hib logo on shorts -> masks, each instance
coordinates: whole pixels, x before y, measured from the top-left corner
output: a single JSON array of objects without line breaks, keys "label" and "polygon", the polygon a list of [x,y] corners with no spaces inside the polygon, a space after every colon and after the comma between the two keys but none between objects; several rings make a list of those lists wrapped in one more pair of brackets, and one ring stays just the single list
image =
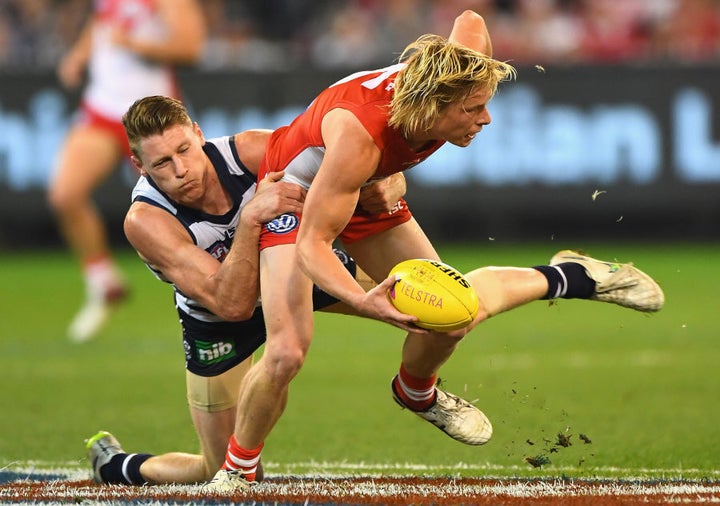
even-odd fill
[{"label": "hib logo on shorts", "polygon": [[232,344],[232,343],[222,341],[216,342],[210,342],[197,340],[196,343],[197,358],[200,363],[207,365],[222,361],[236,356],[236,352]]},{"label": "hib logo on shorts", "polygon": [[269,232],[277,234],[285,234],[297,228],[299,221],[296,215],[287,213],[279,216],[266,224],[266,228]]}]

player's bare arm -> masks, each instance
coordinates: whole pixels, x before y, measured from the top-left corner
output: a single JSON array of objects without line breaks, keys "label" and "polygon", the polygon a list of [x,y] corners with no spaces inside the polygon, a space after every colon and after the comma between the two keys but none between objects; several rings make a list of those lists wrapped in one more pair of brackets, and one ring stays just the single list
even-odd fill
[{"label": "player's bare arm", "polygon": [[63,57],[58,65],[57,72],[58,77],[63,86],[69,89],[74,89],[82,84],[86,67],[89,60],[92,46],[92,41],[93,17],[84,26],[78,39]]},{"label": "player's bare arm", "polygon": [[235,145],[242,162],[251,173],[257,176],[261,161],[264,156],[266,149],[272,130],[262,129],[251,129],[235,134],[234,139]]},{"label": "player's bare arm", "polygon": [[326,150],[322,164],[308,193],[297,242],[298,256],[301,268],[316,285],[356,309],[360,314],[396,325],[406,330],[416,330],[411,325],[417,318],[399,312],[388,301],[386,292],[395,280],[388,278],[367,293],[347,271],[332,251],[332,244],[347,224],[356,207],[361,186],[374,174],[380,159],[380,151],[369,134],[353,114],[346,110],[336,109],[327,114],[323,122],[322,132]]},{"label": "player's bare arm", "polygon": [[159,41],[129,37],[126,30],[119,28],[112,34],[115,42],[142,56],[162,63],[179,65],[196,63],[202,54],[206,37],[206,26],[201,8],[197,0],[158,0],[158,6],[159,12],[167,27],[167,35],[164,39]]},{"label": "player's bare arm", "polygon": [[[258,261],[250,257],[246,263],[239,259],[226,265],[226,270],[237,271],[236,287],[243,287],[242,290],[222,290],[219,282],[223,276],[217,274],[222,264],[205,251],[196,246],[183,226],[166,211],[148,204],[137,202],[132,205],[126,217],[124,227],[126,236],[141,258],[161,273],[169,281],[173,282],[179,289],[217,315],[226,320],[240,320],[249,318],[256,304],[258,293],[257,270],[252,267]],[[235,257],[243,256],[236,252]]]},{"label": "player's bare arm", "polygon": [[252,200],[243,208],[230,252],[222,263],[194,244],[185,228],[165,210],[140,202],[133,203],[126,217],[124,227],[127,238],[142,258],[160,272],[180,290],[226,321],[247,320],[252,314],[256,304],[259,291],[258,276],[258,241],[261,225],[283,212],[300,212],[305,191],[297,185],[281,182],[282,173],[271,173],[261,185]]}]

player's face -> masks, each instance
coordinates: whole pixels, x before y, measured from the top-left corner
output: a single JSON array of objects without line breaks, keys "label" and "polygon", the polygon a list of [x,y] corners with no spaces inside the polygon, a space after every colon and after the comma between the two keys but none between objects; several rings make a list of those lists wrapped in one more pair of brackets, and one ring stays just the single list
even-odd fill
[{"label": "player's face", "polygon": [[172,199],[182,204],[190,206],[204,195],[208,160],[202,148],[204,141],[203,135],[198,126],[194,125],[176,125],[167,129],[161,134],[151,136],[141,141],[140,146],[141,158],[139,168],[143,174],[149,176],[156,184],[164,192]]},{"label": "player's face", "polygon": [[479,88],[472,91],[467,97],[460,101],[451,103],[442,110],[430,132],[435,139],[444,140],[460,147],[466,147],[482,129],[486,125],[491,122],[491,116],[486,106],[492,97],[491,90]]}]

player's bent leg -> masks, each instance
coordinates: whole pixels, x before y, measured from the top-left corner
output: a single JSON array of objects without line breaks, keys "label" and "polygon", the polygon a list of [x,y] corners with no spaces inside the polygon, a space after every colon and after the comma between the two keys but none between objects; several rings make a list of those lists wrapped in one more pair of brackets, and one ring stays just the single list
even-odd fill
[{"label": "player's bent leg", "polygon": [[[201,454],[176,452],[157,455],[126,453],[113,435],[102,430],[86,441],[88,456],[93,467],[93,479],[98,483],[143,484],[189,484],[208,481],[223,465],[228,440],[234,429],[237,398],[241,382],[252,364],[252,356],[219,375],[205,377],[186,371],[187,395],[193,421],[201,446]],[[258,481],[263,479],[262,465],[258,464]]]},{"label": "player's bent leg", "polygon": [[295,244],[285,244],[262,249],[260,256],[260,273],[261,293],[267,338],[262,357],[248,372],[241,387],[237,410],[237,419],[234,433],[230,439],[223,467],[203,489],[206,493],[226,493],[234,488],[243,489],[256,480],[258,463],[265,440],[284,411],[287,401],[289,384],[303,365],[312,337],[313,325],[312,283],[295,264]]},{"label": "player's bent leg", "polygon": [[[492,435],[492,425],[483,412],[468,402],[436,387],[437,372],[440,367],[451,355],[467,330],[463,329],[452,333],[408,334],[403,346],[401,366],[391,385],[393,399],[402,407],[408,409],[455,439],[466,444],[477,445],[486,443]],[[362,268],[376,281],[384,280],[391,268],[401,261],[413,258],[430,258],[440,260],[436,251],[415,220],[411,220],[385,231],[347,245],[348,250]]]},{"label": "player's bent leg", "polygon": [[[209,471],[209,465],[204,454],[206,450],[203,445],[203,454],[195,454],[176,452],[157,455],[129,453],[125,451],[115,437],[107,431],[100,431],[86,441],[88,455],[93,471],[93,480],[98,483],[138,485],[151,484],[191,484],[205,481],[213,475]],[[203,425],[208,429],[226,427],[226,434],[232,434],[234,415],[234,408],[222,412],[204,414],[209,418]],[[196,425],[198,420],[194,418]]]},{"label": "player's bent leg", "polygon": [[571,250],[564,250],[555,254],[550,261],[550,265],[554,266],[566,263],[576,263],[582,265],[588,275],[595,283],[594,293],[588,298],[592,300],[607,302],[644,312],[657,312],[663,307],[665,299],[663,291],[654,279],[630,263],[622,263],[598,260]]},{"label": "player's bent leg", "polygon": [[532,268],[500,267],[491,266],[475,269],[465,274],[466,279],[471,283],[480,301],[480,312],[468,329],[472,328],[483,320],[509,310],[542,298],[548,292],[548,285],[546,277],[538,271]]},{"label": "player's bent leg", "polygon": [[48,191],[48,201],[51,208],[59,218],[70,244],[80,254],[94,255],[100,252],[90,249],[105,246],[101,238],[84,235],[80,228],[86,224],[82,221],[77,225],[72,221],[82,217],[83,213],[95,213],[94,208],[89,208],[93,191],[114,171],[121,158],[121,151],[114,137],[105,130],[82,126],[73,128],[69,133],[51,178]]},{"label": "player's bent leg", "polygon": [[255,448],[262,443],[283,411],[289,385],[302,366],[311,342],[313,329],[312,298],[312,282],[295,266],[295,245],[279,245],[261,250],[260,261],[261,294],[267,338],[262,357],[250,370],[242,386],[239,401],[235,436],[239,445],[244,448]]},{"label": "player's bent leg", "polygon": [[207,480],[206,467],[203,455],[178,452],[172,452],[154,456],[143,462],[140,468],[140,471],[147,485],[172,484],[195,484]]},{"label": "player's bent leg", "polygon": [[[225,461],[228,440],[234,432],[238,400],[241,384],[253,364],[252,355],[244,361],[219,375],[207,377],[202,376],[186,371],[186,379],[188,400],[194,425],[201,445],[202,454],[204,458],[204,475],[199,481],[206,481],[213,477],[222,466]],[[262,468],[260,464],[258,481],[263,480]]]},{"label": "player's bent leg", "polygon": [[170,483],[195,483],[202,480],[205,475],[204,470],[203,457],[199,455],[180,453],[171,453],[155,456],[148,454],[127,453],[113,435],[106,431],[100,431],[86,441],[88,456],[93,472],[93,482],[100,484],[112,484],[135,485]]},{"label": "player's bent leg", "polygon": [[488,418],[480,409],[463,399],[437,387],[436,363],[445,361],[452,353],[464,334],[463,330],[449,334],[438,333],[424,334],[409,334],[403,348],[403,360],[399,372],[394,378],[391,385],[393,399],[402,407],[410,410],[420,417],[438,428],[457,441],[471,445],[483,445],[492,437],[492,426]]},{"label": "player's bent leg", "polygon": [[[237,407],[241,384],[253,364],[253,357],[251,356],[224,373],[210,377],[203,377],[186,371],[188,397],[193,422],[201,444],[204,468],[204,476],[199,481],[208,481],[218,472],[225,462],[228,440],[232,435],[235,427]],[[259,482],[264,479],[264,472],[262,462],[258,461],[255,480]]]}]

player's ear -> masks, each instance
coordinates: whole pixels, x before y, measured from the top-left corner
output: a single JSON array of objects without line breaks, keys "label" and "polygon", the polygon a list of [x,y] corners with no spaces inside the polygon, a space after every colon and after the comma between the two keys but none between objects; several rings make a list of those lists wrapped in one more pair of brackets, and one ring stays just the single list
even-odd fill
[{"label": "player's ear", "polygon": [[197,122],[193,122],[193,130],[200,140],[201,144],[204,145],[205,143],[205,139],[202,130]]},{"label": "player's ear", "polygon": [[143,165],[141,161],[137,156],[133,155],[131,155],[130,159],[133,166],[142,176],[146,176],[147,172],[143,169]]}]

